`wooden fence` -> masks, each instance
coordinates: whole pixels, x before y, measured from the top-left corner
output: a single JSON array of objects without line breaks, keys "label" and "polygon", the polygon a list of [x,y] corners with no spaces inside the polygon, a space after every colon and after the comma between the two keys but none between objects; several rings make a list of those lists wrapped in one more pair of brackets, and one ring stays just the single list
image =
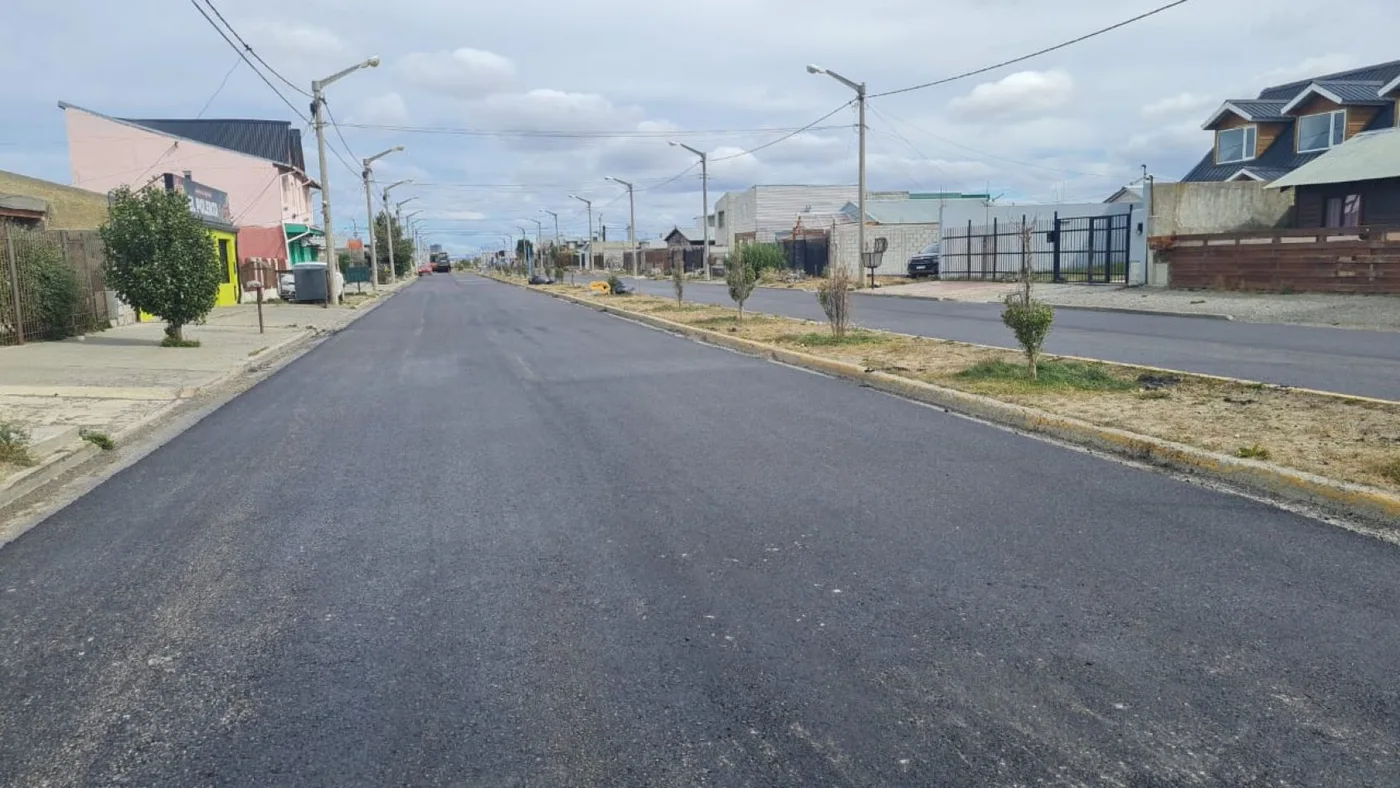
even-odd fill
[{"label": "wooden fence", "polygon": [[1400,228],[1367,227],[1339,229],[1275,230],[1152,238],[1159,262],[1167,262],[1171,288],[1290,292],[1400,294]]},{"label": "wooden fence", "polygon": [[[110,323],[109,305],[103,278],[103,246],[96,231],[46,231],[0,222],[0,345],[20,344],[32,340],[55,339],[107,327]],[[53,265],[66,266],[72,270],[77,281],[80,300],[76,311],[55,313],[41,293],[52,286],[50,275]]]}]

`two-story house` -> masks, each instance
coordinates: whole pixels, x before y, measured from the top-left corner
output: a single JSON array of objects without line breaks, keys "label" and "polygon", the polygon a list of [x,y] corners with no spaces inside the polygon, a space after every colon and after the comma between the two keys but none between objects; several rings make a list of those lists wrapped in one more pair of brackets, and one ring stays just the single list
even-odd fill
[{"label": "two-story house", "polygon": [[237,236],[240,278],[246,283],[263,268],[285,269],[290,264],[318,259],[323,234],[313,221],[311,190],[320,186],[306,174],[300,129],[285,121],[246,119],[141,119],[115,118],[60,101],[65,116],[73,186],[104,194],[122,185],[140,189],[161,178],[164,173],[193,172],[193,178],[226,194]]},{"label": "two-story house", "polygon": [[1203,123],[1203,128],[1214,133],[1214,146],[1182,180],[1188,182],[1215,181],[1274,181],[1360,133],[1396,126],[1400,99],[1400,61],[1393,61],[1266,88],[1256,98],[1227,100]]}]

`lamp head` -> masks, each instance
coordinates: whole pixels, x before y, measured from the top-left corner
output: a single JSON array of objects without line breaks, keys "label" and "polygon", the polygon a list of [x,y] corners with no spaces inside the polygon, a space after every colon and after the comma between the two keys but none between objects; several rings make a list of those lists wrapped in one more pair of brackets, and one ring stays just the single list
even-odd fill
[{"label": "lamp head", "polygon": [[825,69],[819,66],[811,64],[806,65],[806,71],[810,74],[822,74],[827,73]]},{"label": "lamp head", "polygon": [[365,66],[370,68],[379,67],[381,61],[378,55],[372,56],[365,61]]}]

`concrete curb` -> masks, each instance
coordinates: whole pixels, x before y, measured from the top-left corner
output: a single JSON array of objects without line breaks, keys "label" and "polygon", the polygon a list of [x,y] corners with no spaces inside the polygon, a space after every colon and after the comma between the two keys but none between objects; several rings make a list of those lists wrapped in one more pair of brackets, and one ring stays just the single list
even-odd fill
[{"label": "concrete curb", "polygon": [[[258,370],[269,364],[288,363],[294,360],[303,345],[309,345],[319,338],[332,335],[357,321],[407,287],[403,285],[357,310],[348,321],[332,330],[305,330],[267,348],[251,359],[197,387],[184,387],[170,401],[113,435],[112,439],[119,445],[166,419],[170,412],[201,392],[217,389],[242,376]],[[103,451],[86,440],[79,445],[53,453],[41,464],[15,474],[0,485],[0,513],[14,503],[32,494],[71,472],[80,470],[102,455]],[[10,541],[21,536],[22,532],[11,535]]]},{"label": "concrete curb", "polygon": [[1140,462],[1208,478],[1237,488],[1319,508],[1345,517],[1357,517],[1394,529],[1400,521],[1400,496],[1375,488],[1342,482],[1264,462],[1238,458],[1117,429],[1097,426],[1086,422],[853,365],[690,326],[566,294],[541,291],[556,298],[623,317],[708,344],[858,382],[878,390],[965,415],[1062,440]]},{"label": "concrete curb", "polygon": [[[1082,305],[1065,305],[1050,303],[1055,309],[1139,315],[1232,321],[1236,320],[1233,315],[1221,313],[1200,313],[1104,306]],[[867,288],[859,291],[852,291],[856,294],[908,300],[987,305],[998,302],[972,301],[945,297],[873,292]]]}]

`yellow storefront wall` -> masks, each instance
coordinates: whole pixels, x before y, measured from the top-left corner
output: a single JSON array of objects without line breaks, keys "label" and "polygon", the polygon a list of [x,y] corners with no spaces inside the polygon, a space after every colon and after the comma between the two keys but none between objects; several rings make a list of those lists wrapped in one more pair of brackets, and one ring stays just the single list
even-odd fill
[{"label": "yellow storefront wall", "polygon": [[[234,305],[238,303],[239,287],[237,269],[237,238],[235,233],[210,228],[209,232],[223,272],[223,281],[219,284],[216,306]],[[150,322],[160,320],[156,316],[141,312],[138,319],[142,322]]]}]

